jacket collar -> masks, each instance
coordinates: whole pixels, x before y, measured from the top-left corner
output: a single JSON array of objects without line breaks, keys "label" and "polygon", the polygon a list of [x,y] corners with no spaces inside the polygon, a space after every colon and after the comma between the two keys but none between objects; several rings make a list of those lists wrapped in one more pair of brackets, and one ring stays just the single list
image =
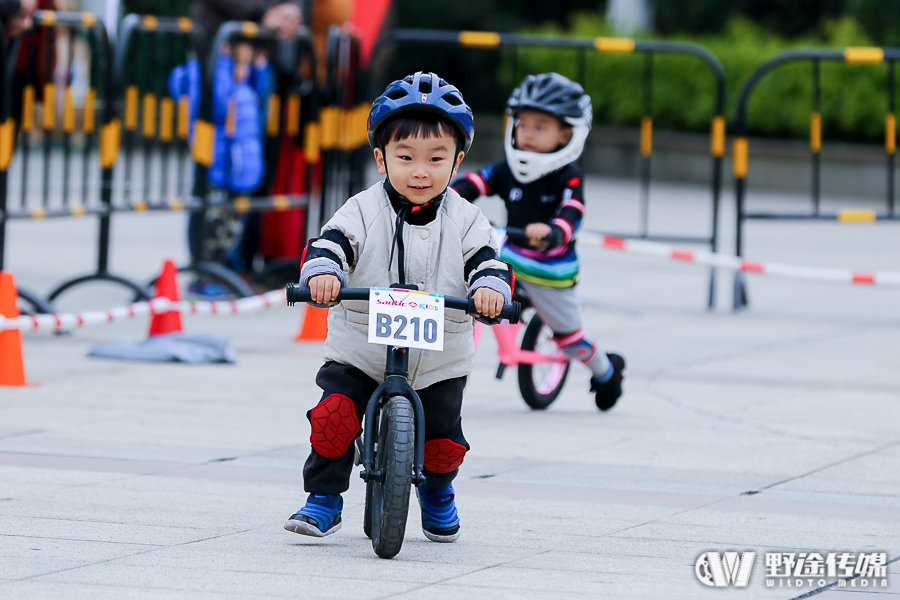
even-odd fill
[{"label": "jacket collar", "polygon": [[392,207],[397,215],[405,207],[407,208],[404,221],[411,225],[425,225],[431,222],[435,219],[446,191],[435,197],[423,204],[418,205],[414,204],[395,190],[386,178],[383,185]]}]

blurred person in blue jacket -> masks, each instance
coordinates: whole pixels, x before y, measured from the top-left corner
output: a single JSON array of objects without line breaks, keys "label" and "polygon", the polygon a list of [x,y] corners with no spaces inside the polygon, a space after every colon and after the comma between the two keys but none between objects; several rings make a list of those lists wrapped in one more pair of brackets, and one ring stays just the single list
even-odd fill
[{"label": "blurred person in blue jacket", "polygon": [[[250,44],[242,42],[229,47],[217,58],[213,81],[213,123],[215,131],[214,161],[207,174],[210,185],[231,194],[250,194],[256,191],[264,180],[265,168],[262,143],[263,122],[266,116],[261,99],[269,97],[274,83],[274,74],[263,51],[255,52]],[[201,89],[200,66],[196,59],[175,68],[169,76],[169,90],[173,97],[188,95],[192,127],[198,115]],[[225,261],[226,266],[240,273],[249,269],[255,247],[245,248],[241,238],[228,252]],[[201,223],[199,215],[195,213],[190,216],[188,231],[189,245],[193,261],[201,255],[199,231]],[[210,297],[222,292],[209,285],[199,285],[193,291]],[[234,120],[229,124],[229,110]]]}]

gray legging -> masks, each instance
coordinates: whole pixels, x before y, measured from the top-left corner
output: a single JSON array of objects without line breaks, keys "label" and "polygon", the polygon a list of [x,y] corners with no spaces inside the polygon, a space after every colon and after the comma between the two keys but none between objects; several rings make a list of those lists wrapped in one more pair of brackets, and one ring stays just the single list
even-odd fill
[{"label": "gray legging", "polygon": [[581,305],[575,287],[563,288],[555,288],[545,287],[519,280],[515,283],[524,291],[542,320],[554,333],[562,351],[572,360],[579,360],[588,366],[594,376],[601,377],[609,373],[610,364],[604,349],[582,331]]}]

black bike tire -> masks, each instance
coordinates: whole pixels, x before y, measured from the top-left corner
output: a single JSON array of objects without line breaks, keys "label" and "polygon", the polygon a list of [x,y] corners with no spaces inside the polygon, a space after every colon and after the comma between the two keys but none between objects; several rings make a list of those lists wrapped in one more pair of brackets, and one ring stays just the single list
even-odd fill
[{"label": "black bike tire", "polygon": [[409,502],[415,447],[415,417],[412,405],[406,397],[396,396],[389,399],[383,408],[379,432],[378,450],[375,457],[375,469],[383,473],[383,480],[372,483],[371,528],[373,549],[380,558],[391,558],[397,555],[402,547],[409,508]]},{"label": "black bike tire", "polygon": [[[520,363],[517,370],[520,393],[526,404],[533,410],[545,410],[556,400],[562,391],[568,376],[570,364],[566,363],[564,372],[558,384],[547,395],[539,392],[534,381],[534,369],[532,364]],[[522,350],[534,351],[541,331],[544,326],[543,322],[537,314],[533,314],[526,328],[521,345]]]}]

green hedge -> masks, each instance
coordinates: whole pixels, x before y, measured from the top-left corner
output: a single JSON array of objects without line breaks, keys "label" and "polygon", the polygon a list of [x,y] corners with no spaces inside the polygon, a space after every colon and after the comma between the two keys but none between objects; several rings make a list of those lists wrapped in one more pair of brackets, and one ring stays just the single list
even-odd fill
[{"label": "green hedge", "polygon": [[[690,37],[674,36],[666,39],[699,43],[717,56],[724,66],[728,90],[727,119],[733,123],[736,100],[743,85],[754,71],[767,60],[790,49],[817,47],[837,48],[873,45],[857,22],[846,16],[826,24],[824,36],[785,40],[742,18],[732,18],[722,34]],[[822,101],[823,135],[829,139],[877,141],[883,139],[887,97],[886,91],[887,69],[884,65],[872,66],[847,65],[842,62],[822,62]],[[654,61],[653,98],[654,125],[659,128],[708,132],[714,108],[714,80],[704,63],[693,57],[660,54]],[[749,108],[749,125],[752,135],[807,138],[812,106],[812,67],[808,61],[778,68],[763,79],[752,96]],[[597,125],[638,126],[643,111],[642,92],[643,57],[639,54],[621,55],[590,53],[587,60],[585,86],[593,101]],[[556,71],[576,79],[580,77],[576,55],[571,50],[521,49],[516,66],[507,54],[497,75],[505,90],[515,86],[514,78],[529,73]],[[572,19],[573,26],[565,31],[553,26],[532,29],[527,33],[589,37],[613,35],[602,18],[594,14],[582,14]]]}]

